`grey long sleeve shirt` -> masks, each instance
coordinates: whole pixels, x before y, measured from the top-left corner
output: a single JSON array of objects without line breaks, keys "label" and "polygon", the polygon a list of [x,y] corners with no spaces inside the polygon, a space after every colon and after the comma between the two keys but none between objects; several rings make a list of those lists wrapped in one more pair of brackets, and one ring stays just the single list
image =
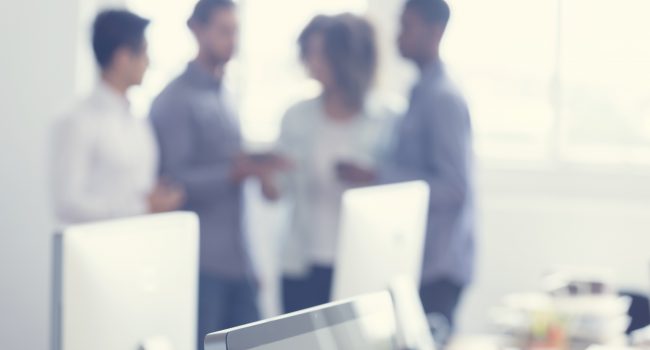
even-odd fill
[{"label": "grey long sleeve shirt", "polygon": [[251,266],[243,235],[243,219],[242,186],[231,179],[233,159],[241,151],[242,141],[238,122],[234,115],[225,105],[219,80],[194,62],[189,64],[185,72],[166,87],[153,103],[151,111],[151,118],[160,149],[160,174],[181,185],[186,190],[187,198],[184,209],[196,212],[200,220],[200,264],[202,272],[225,278],[239,279],[249,277]]}]

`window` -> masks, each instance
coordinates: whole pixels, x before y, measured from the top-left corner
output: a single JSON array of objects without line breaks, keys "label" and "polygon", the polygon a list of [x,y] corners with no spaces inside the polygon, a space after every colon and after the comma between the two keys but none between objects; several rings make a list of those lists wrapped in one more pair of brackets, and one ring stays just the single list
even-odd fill
[{"label": "window", "polygon": [[[250,143],[266,143],[274,141],[277,136],[281,119],[286,109],[300,99],[317,93],[318,89],[314,83],[308,80],[299,61],[297,39],[301,30],[316,14],[347,12],[364,13],[367,7],[367,0],[274,0],[238,0],[241,23],[241,33],[238,56],[229,64],[226,83],[237,93],[244,136]],[[127,0],[128,8],[153,20],[148,32],[151,66],[142,88],[135,90],[132,96],[134,107],[138,114],[146,114],[151,101],[167,83],[182,71],[195,52],[195,42],[185,24],[197,0]],[[286,9],[292,15],[281,15]]]},{"label": "window", "polygon": [[561,92],[562,148],[567,159],[572,161],[606,163],[650,163],[650,23],[647,19],[650,14],[650,3],[646,0],[621,0],[615,1],[593,0],[564,0],[562,10],[562,38],[560,67],[562,83]]},{"label": "window", "polygon": [[318,86],[307,78],[299,61],[297,39],[302,30],[315,15],[325,13],[353,12],[363,13],[367,6],[366,0],[320,0],[316,1],[294,0],[243,0],[241,9],[242,27],[242,39],[240,48],[241,70],[241,114],[245,136],[249,141],[265,143],[274,141],[278,135],[280,123],[286,109],[295,102],[318,93]]},{"label": "window", "polygon": [[[615,2],[602,0],[449,0],[453,13],[443,48],[443,58],[466,94],[474,120],[477,152],[482,159],[513,161],[630,164],[650,164],[650,22],[646,20],[650,10],[650,2],[646,0],[620,0]],[[378,27],[383,58],[380,73],[380,89],[406,95],[411,75],[400,60],[394,47],[399,13],[404,0],[239,0],[242,30],[238,57],[229,65],[228,83],[241,93],[238,97],[243,130],[247,140],[254,143],[272,142],[276,138],[283,113],[289,105],[318,91],[317,85],[307,79],[298,58],[296,39],[301,30],[315,14],[345,12],[368,13]],[[134,106],[144,114],[151,100],[167,82],[179,73],[194,53],[194,42],[184,23],[196,0],[126,0],[129,7],[153,20],[149,33],[152,64],[143,87],[134,94]],[[285,10],[292,15],[280,15]]]},{"label": "window", "polygon": [[167,83],[183,71],[187,63],[195,54],[196,44],[187,27],[186,22],[192,11],[195,1],[189,0],[127,0],[126,3],[129,9],[151,20],[151,23],[147,31],[147,36],[150,60],[150,67],[145,77],[142,87],[133,90],[131,95],[132,107],[136,115],[144,115],[148,114],[149,107],[152,101]]},{"label": "window", "polygon": [[650,11],[650,2],[643,0],[606,1],[602,0],[496,0],[488,2],[477,0],[451,0],[453,15],[443,51],[450,67],[456,72],[466,93],[473,112],[478,153],[484,158],[493,159],[545,160],[574,163],[625,164],[650,164],[650,44],[650,23],[646,20]]},{"label": "window", "polygon": [[504,159],[540,160],[549,157],[549,143],[556,116],[550,94],[555,78],[557,43],[556,25],[557,21],[557,2],[548,0],[496,0],[492,1],[456,0],[452,4],[452,17],[442,49],[446,62],[461,84],[470,105],[476,134],[476,150],[482,157]]}]

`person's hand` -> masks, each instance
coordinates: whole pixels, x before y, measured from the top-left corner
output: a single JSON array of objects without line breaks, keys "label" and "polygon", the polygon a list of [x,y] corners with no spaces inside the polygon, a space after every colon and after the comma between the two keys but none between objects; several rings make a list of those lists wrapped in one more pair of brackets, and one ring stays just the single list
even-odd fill
[{"label": "person's hand", "polygon": [[291,162],[286,158],[276,154],[266,153],[268,154],[261,154],[249,155],[243,154],[238,156],[235,160],[233,170],[233,179],[239,183],[249,177],[258,177],[259,179],[270,177],[275,173],[290,170],[292,166]]},{"label": "person's hand", "polygon": [[353,184],[358,185],[368,184],[375,181],[377,177],[376,172],[372,169],[366,168],[354,163],[342,161],[337,163],[336,168],[338,178],[342,181]]},{"label": "person's hand", "polygon": [[276,174],[280,172],[284,172],[293,168],[293,163],[286,158],[278,154],[266,153],[268,154],[257,154],[250,157],[259,165],[258,172],[255,176],[259,179],[262,193],[265,198],[270,201],[277,201],[281,196],[281,192],[276,181]]},{"label": "person's hand", "polygon": [[256,170],[255,165],[252,160],[248,156],[244,154],[240,154],[234,159],[231,177],[234,181],[238,183],[243,181],[254,174]]},{"label": "person's hand", "polygon": [[183,204],[185,200],[185,193],[180,187],[173,185],[170,182],[160,179],[148,197],[149,213],[159,213],[173,211],[179,209]]},{"label": "person's hand", "polygon": [[279,189],[274,179],[272,174],[265,176],[261,176],[260,179],[261,190],[264,197],[269,201],[276,201],[280,198],[281,194]]},{"label": "person's hand", "polygon": [[287,158],[279,154],[273,153],[263,153],[261,154],[254,154],[249,156],[250,159],[259,166],[259,169],[261,173],[256,175],[265,174],[271,172],[281,172],[291,170],[293,166],[292,162]]}]

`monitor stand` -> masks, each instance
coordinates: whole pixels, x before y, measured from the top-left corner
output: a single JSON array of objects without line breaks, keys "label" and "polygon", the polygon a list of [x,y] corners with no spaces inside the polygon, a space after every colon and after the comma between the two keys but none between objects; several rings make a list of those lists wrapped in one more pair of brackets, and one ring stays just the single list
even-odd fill
[{"label": "monitor stand", "polygon": [[142,341],[138,349],[141,350],[175,350],[175,349],[170,340],[166,337],[160,336],[151,337]]}]

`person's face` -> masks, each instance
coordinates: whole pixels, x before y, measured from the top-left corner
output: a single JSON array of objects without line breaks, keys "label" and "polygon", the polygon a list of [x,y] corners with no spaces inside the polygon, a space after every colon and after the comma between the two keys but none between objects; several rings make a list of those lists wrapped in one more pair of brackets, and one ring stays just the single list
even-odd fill
[{"label": "person's face", "polygon": [[234,8],[223,8],[214,11],[207,24],[198,24],[194,30],[201,50],[209,54],[215,62],[224,64],[230,60],[234,54],[238,37],[238,20],[236,12]]},{"label": "person's face", "polygon": [[334,84],[334,80],[333,75],[325,54],[325,40],[322,34],[313,34],[307,43],[306,53],[304,60],[305,65],[310,76],[321,84],[326,89],[332,88]]},{"label": "person's face", "polygon": [[433,43],[433,39],[436,33],[434,27],[428,24],[413,10],[407,7],[406,6],[401,17],[401,28],[398,40],[398,44],[401,55],[405,58],[410,60],[417,61],[421,60],[430,48]]},{"label": "person's face", "polygon": [[140,85],[149,66],[150,62],[148,51],[148,45],[145,39],[141,49],[137,52],[131,52],[130,63],[129,67],[130,67],[129,75],[131,78],[131,83],[134,85]]},{"label": "person's face", "polygon": [[122,48],[117,52],[116,59],[117,66],[126,83],[130,86],[141,84],[144,78],[144,76],[149,65],[149,59],[146,39],[139,50],[133,50],[129,48]]}]

